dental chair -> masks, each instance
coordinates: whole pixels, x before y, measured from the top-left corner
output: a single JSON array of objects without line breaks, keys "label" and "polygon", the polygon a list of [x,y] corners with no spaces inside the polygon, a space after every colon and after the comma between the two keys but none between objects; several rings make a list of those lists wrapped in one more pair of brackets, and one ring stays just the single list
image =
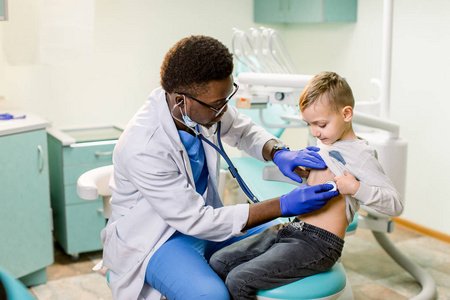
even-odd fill
[{"label": "dental chair", "polygon": [[10,299],[33,300],[35,299],[24,284],[19,280],[15,278],[7,271],[0,268],[0,299]]}]

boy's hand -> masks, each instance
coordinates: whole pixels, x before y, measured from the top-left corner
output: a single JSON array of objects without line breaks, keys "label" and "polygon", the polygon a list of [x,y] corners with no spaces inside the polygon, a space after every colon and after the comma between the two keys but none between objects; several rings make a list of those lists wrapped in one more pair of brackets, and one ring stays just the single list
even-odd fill
[{"label": "boy's hand", "polygon": [[346,171],[344,171],[344,175],[342,176],[337,176],[333,179],[336,183],[339,193],[345,195],[355,195],[357,192],[360,186],[360,182],[350,173]]}]

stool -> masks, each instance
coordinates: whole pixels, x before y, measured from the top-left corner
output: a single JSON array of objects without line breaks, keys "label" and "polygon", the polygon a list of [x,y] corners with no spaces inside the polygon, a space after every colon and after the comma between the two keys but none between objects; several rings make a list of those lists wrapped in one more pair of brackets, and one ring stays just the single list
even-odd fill
[{"label": "stool", "polygon": [[0,299],[14,299],[33,300],[35,299],[28,290],[26,286],[21,282],[17,279],[13,277],[10,273],[5,270],[0,269]]},{"label": "stool", "polygon": [[268,290],[259,290],[257,293],[257,300],[289,300],[332,299],[337,299],[342,293],[346,285],[346,274],[344,269],[340,263],[336,263],[329,271],[304,278],[289,284]]}]

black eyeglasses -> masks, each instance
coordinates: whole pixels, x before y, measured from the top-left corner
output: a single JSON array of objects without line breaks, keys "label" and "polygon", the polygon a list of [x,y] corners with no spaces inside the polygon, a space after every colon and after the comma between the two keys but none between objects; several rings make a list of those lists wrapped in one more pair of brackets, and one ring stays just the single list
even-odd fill
[{"label": "black eyeglasses", "polygon": [[219,101],[225,101],[224,105],[223,103],[219,108],[216,108],[188,94],[184,93],[176,92],[178,94],[183,95],[190,98],[203,105],[209,108],[215,112],[217,114],[214,116],[218,116],[223,110],[228,103],[237,92],[239,88],[239,87],[235,82],[234,84],[233,82],[234,90],[229,96],[224,99],[216,100]]}]

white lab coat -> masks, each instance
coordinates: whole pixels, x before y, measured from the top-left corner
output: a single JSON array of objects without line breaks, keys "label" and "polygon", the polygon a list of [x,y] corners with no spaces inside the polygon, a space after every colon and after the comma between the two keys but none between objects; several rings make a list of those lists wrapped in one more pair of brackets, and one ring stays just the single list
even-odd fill
[{"label": "white lab coat", "polygon": [[[221,241],[240,234],[248,219],[248,204],[223,207],[218,195],[217,188],[219,169],[219,155],[212,147],[203,142],[209,174],[207,192],[202,196],[195,192],[195,186],[187,152],[180,139],[165,98],[165,91],[159,88],[152,92],[145,104],[130,121],[115,147],[113,157],[114,175],[111,181],[112,199],[112,215],[102,234],[103,250],[103,265],[110,269],[109,284],[115,299],[161,299],[161,294],[144,282],[146,267],[154,252],[177,230],[185,234],[212,241]],[[229,106],[222,119],[221,137],[224,142],[245,151],[253,157],[263,160],[262,147],[269,139],[276,138],[259,126],[252,123],[250,118],[241,114],[233,107]],[[200,127],[201,132],[208,134],[206,128]],[[217,144],[215,135],[209,139]],[[215,130],[215,126],[208,131]]]}]

